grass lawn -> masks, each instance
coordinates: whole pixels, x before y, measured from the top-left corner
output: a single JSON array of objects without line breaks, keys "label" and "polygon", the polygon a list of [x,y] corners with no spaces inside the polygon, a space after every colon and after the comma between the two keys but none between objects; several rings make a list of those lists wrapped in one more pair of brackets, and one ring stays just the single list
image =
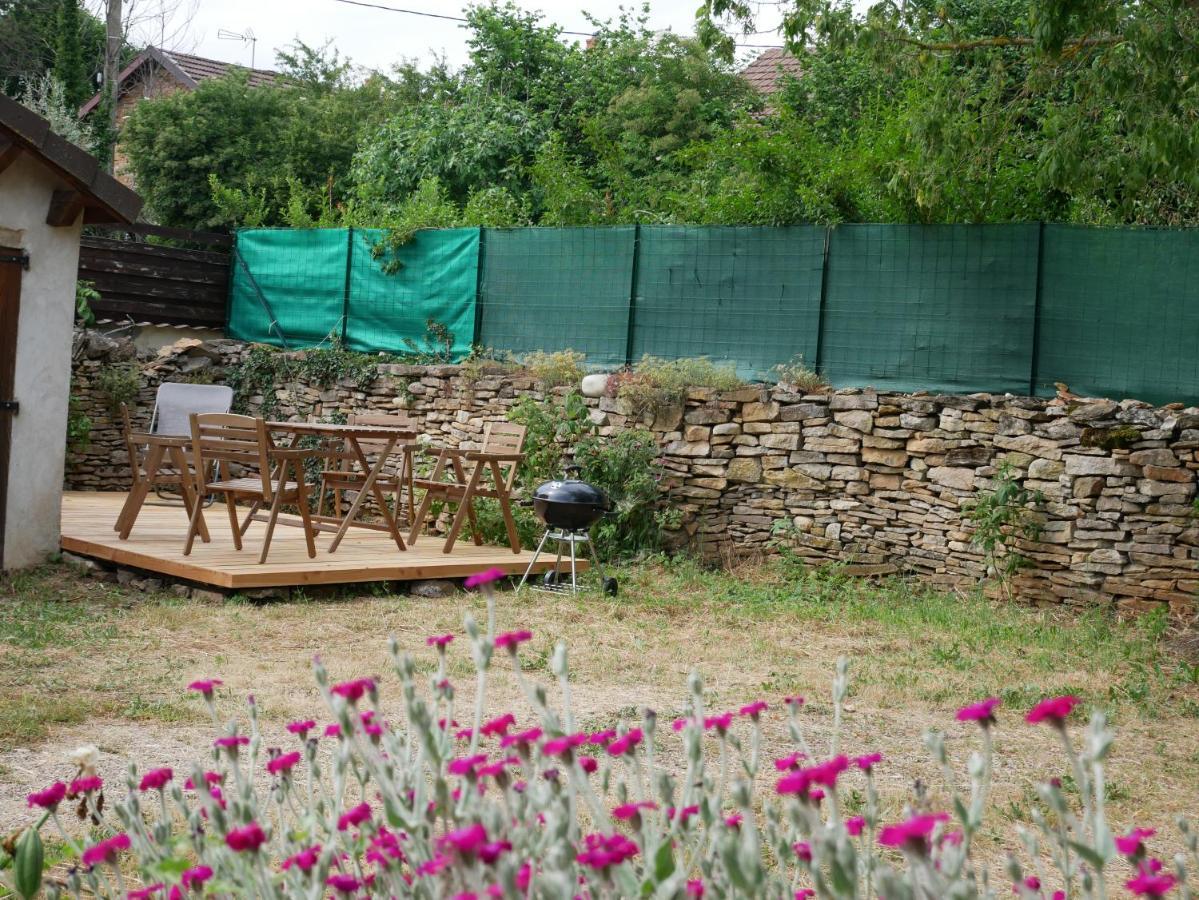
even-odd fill
[{"label": "grass lawn", "polygon": [[[887,815],[898,816],[918,776],[928,783],[935,803],[944,791],[920,739],[925,728],[944,728],[964,785],[965,758],[975,746],[975,729],[952,721],[957,706],[994,694],[1004,698],[997,735],[996,808],[985,853],[1016,847],[1013,824],[1026,821],[1036,781],[1065,773],[1065,762],[1050,730],[1023,724],[1023,711],[1042,696],[1070,692],[1108,710],[1118,735],[1110,766],[1109,815],[1114,827],[1156,826],[1161,854],[1181,849],[1172,823],[1179,813],[1199,813],[1199,665],[1163,617],[1120,623],[1103,611],[1036,609],[941,593],[898,582],[876,585],[777,561],[726,573],[709,572],[686,560],[623,567],[619,598],[500,593],[499,628],[530,628],[536,637],[522,652],[525,668],[544,676],[549,653],[559,638],[569,643],[576,714],[586,727],[607,727],[649,705],[665,723],[682,711],[689,670],[699,668],[713,711],[797,693],[809,698],[804,715],[816,753],[823,751],[831,724],[830,683],[836,658],[850,656],[852,683],[843,746],[850,752],[882,751],[888,761],[877,770]],[[401,717],[400,694],[388,671],[387,638],[392,634],[431,671],[435,655],[423,645],[427,634],[461,632],[464,613],[483,619],[481,598],[465,594],[437,600],[350,591],[342,598],[254,604],[235,598],[218,605],[144,594],[86,577],[64,564],[0,580],[0,823],[26,822],[25,793],[73,774],[66,755],[80,743],[100,746],[109,784],[120,784],[130,758],[145,768],[168,764],[185,771],[206,751],[213,732],[201,700],[183,689],[192,678],[223,678],[217,706],[230,717],[240,714],[245,695],[254,693],[268,738],[291,743],[281,726],[294,717],[326,719],[308,666],[319,652],[334,679],[383,673],[384,710]],[[512,709],[523,722],[529,715],[511,674],[500,665],[491,681],[491,712]],[[472,707],[473,670],[464,640],[451,646],[451,675],[459,691],[459,710]],[[783,716],[772,711],[764,736],[766,753],[777,756],[789,750]],[[663,729],[666,763],[677,762],[676,738]],[[760,776],[759,792],[773,789],[771,770]]]}]

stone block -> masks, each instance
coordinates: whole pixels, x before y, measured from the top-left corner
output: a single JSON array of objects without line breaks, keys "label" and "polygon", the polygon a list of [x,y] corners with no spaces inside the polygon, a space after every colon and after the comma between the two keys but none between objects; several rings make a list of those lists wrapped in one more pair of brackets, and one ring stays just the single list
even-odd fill
[{"label": "stone block", "polygon": [[1042,459],[1038,458],[1031,461],[1028,467],[1028,474],[1030,478],[1045,480],[1055,479],[1064,473],[1065,469],[1064,464],[1060,461]]},{"label": "stone block", "polygon": [[863,462],[868,464],[872,463],[900,469],[907,464],[908,454],[906,450],[863,447],[861,451],[861,455]]},{"label": "stone block", "polygon": [[690,442],[683,440],[669,442],[664,451],[667,455],[671,455],[693,457],[703,457],[708,455],[710,451],[710,445],[707,441]]},{"label": "stone block", "polygon": [[1180,465],[1180,461],[1172,450],[1165,448],[1155,448],[1135,451],[1129,454],[1129,461],[1132,465],[1162,467],[1174,467]]},{"label": "stone block", "polygon": [[872,414],[864,409],[851,409],[834,412],[833,418],[836,423],[859,432],[868,433],[872,430],[874,422]]},{"label": "stone block", "polygon": [[789,468],[780,470],[769,471],[764,473],[764,480],[768,483],[791,489],[821,491],[827,489],[824,483],[809,476],[796,468]]},{"label": "stone block", "polygon": [[1185,484],[1194,481],[1195,477],[1194,472],[1180,467],[1165,467],[1154,465],[1145,465],[1143,471],[1145,478],[1156,481],[1180,483]]},{"label": "stone block", "polygon": [[833,411],[854,410],[873,410],[878,408],[878,395],[873,393],[848,393],[836,392],[829,398],[829,409]]},{"label": "stone block", "polygon": [[771,421],[777,419],[779,415],[779,404],[772,401],[766,402],[751,401],[744,404],[741,415],[742,422]]},{"label": "stone block", "polygon": [[976,467],[986,465],[990,460],[992,452],[989,448],[981,446],[975,447],[964,447],[948,450],[945,454],[945,466]]},{"label": "stone block", "polygon": [[928,477],[931,482],[946,487],[962,490],[970,490],[974,487],[975,475],[974,469],[943,466],[939,466],[928,469]]},{"label": "stone block", "polygon": [[1140,474],[1138,470],[1128,464],[1107,456],[1086,456],[1069,454],[1064,456],[1066,474],[1075,476],[1084,475],[1099,475],[1104,476],[1127,475],[1134,476]]},{"label": "stone block", "polygon": [[760,437],[760,442],[761,446],[772,449],[787,450],[798,450],[801,438],[796,434],[765,434]]},{"label": "stone block", "polygon": [[756,483],[760,481],[762,472],[761,463],[755,458],[735,458],[729,462],[727,470],[727,477],[730,482]]}]

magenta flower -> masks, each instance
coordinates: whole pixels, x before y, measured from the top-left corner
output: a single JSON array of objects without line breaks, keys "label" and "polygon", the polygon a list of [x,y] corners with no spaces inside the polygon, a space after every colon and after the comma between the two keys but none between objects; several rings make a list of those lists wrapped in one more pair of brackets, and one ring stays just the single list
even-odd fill
[{"label": "magenta flower", "polygon": [[595,732],[591,734],[588,740],[591,745],[605,746],[611,742],[617,735],[615,729],[606,729],[604,730]]},{"label": "magenta flower", "polygon": [[618,757],[632,752],[635,748],[643,739],[643,731],[637,727],[629,730],[626,734],[614,740],[605,748],[610,756]]},{"label": "magenta flower", "polygon": [[464,856],[472,855],[489,841],[485,830],[481,824],[476,823],[460,829],[450,831],[438,839],[437,846],[440,851],[445,852],[452,850]]},{"label": "magenta flower", "polygon": [[80,795],[89,793],[101,790],[104,781],[98,776],[86,776],[72,781],[69,786],[66,793],[67,797],[74,798]]},{"label": "magenta flower", "polygon": [[503,736],[507,734],[508,729],[515,726],[516,722],[515,718],[512,713],[506,713],[483,724],[480,728],[480,733],[485,736]]},{"label": "magenta flower", "polygon": [[505,577],[505,572],[499,568],[491,568],[472,575],[465,579],[464,586],[469,589],[491,583]]},{"label": "magenta flower", "polygon": [[207,699],[211,699],[216,687],[223,684],[222,680],[218,678],[202,679],[191,682],[188,686],[188,690],[199,692]]},{"label": "magenta flower", "polygon": [[67,792],[67,786],[61,782],[56,782],[45,789],[27,795],[27,803],[30,808],[36,807],[51,810],[55,809],[64,798]]},{"label": "magenta flower", "polygon": [[790,696],[784,697],[783,703],[794,711],[805,704],[805,699],[801,696],[796,695],[794,696]]},{"label": "magenta flower", "polygon": [[680,732],[693,722],[692,719],[684,717],[673,719],[672,724],[672,729],[676,732]]},{"label": "magenta flower", "polygon": [[330,875],[326,880],[326,885],[332,888],[339,893],[346,894],[352,894],[356,892],[361,885],[358,879],[351,875],[336,873]]},{"label": "magenta flower", "polygon": [[336,737],[340,738],[342,735],[342,731],[341,726],[337,723],[332,723],[326,726],[323,733],[325,737]]},{"label": "magenta flower", "polygon": [[594,757],[584,755],[576,757],[576,760],[582,770],[587,774],[592,774],[598,770],[598,762]]},{"label": "magenta flower", "polygon": [[613,808],[612,814],[615,819],[623,821],[632,819],[640,814],[641,810],[657,810],[657,804],[651,801],[638,801],[624,804]]},{"label": "magenta flower", "polygon": [[364,802],[344,812],[339,818],[337,825],[339,831],[346,831],[350,828],[359,826],[371,818],[371,809],[368,803]]},{"label": "magenta flower", "polygon": [[308,732],[316,728],[317,723],[313,720],[308,720],[294,721],[286,725],[286,730],[301,737],[301,739],[305,738]]},{"label": "magenta flower", "polygon": [[705,890],[702,879],[691,879],[686,882],[685,892],[688,897],[703,898]]},{"label": "magenta flower", "polygon": [[1036,704],[1026,715],[1026,721],[1030,724],[1037,724],[1043,721],[1047,721],[1056,727],[1063,727],[1066,720],[1077,705],[1081,702],[1078,697],[1071,695],[1066,695],[1044,700]]},{"label": "magenta flower", "polygon": [[835,789],[837,777],[849,767],[849,761],[846,756],[840,755],[823,763],[789,773],[779,780],[775,786],[778,794],[794,794],[802,798],[819,799],[810,796],[811,787],[819,785]]},{"label": "magenta flower", "polygon": [[519,644],[529,641],[532,637],[531,631],[525,630],[517,630],[519,631],[506,632],[499,635],[495,638],[495,649],[507,648],[509,652],[515,654],[518,648]]},{"label": "magenta flower", "polygon": [[451,863],[448,857],[439,853],[434,855],[431,859],[419,865],[416,870],[418,875],[427,876],[436,875],[451,865]]},{"label": "magenta flower", "polygon": [[846,819],[845,823],[846,831],[850,836],[855,837],[860,835],[865,825],[865,819],[861,816],[856,816]]},{"label": "magenta flower", "polygon": [[368,693],[374,693],[376,684],[372,678],[362,678],[336,684],[331,687],[331,693],[341,697],[350,703],[355,703]]},{"label": "magenta flower", "polygon": [[228,847],[235,852],[256,851],[266,842],[267,838],[261,827],[255,821],[237,828],[230,829],[226,835],[225,840]]},{"label": "magenta flower", "polygon": [[1142,868],[1136,877],[1125,882],[1126,888],[1135,895],[1146,897],[1163,897],[1176,886],[1178,880],[1171,874],[1158,874]]},{"label": "magenta flower", "polygon": [[147,900],[157,894],[165,890],[165,884],[161,883],[155,883],[140,889],[130,890],[126,895],[126,900]]},{"label": "magenta flower", "polygon": [[737,714],[742,717],[749,717],[755,721],[760,717],[761,713],[768,709],[768,705],[765,701],[759,700],[741,707]]},{"label": "magenta flower", "polygon": [[143,792],[150,790],[162,790],[165,786],[173,777],[173,772],[171,768],[164,767],[147,772],[142,778],[139,785],[139,790]]},{"label": "magenta flower", "polygon": [[704,718],[703,725],[705,730],[710,730],[714,728],[721,734],[724,734],[731,726],[733,715],[730,711],[722,714]]},{"label": "magenta flower", "polygon": [[587,743],[588,738],[587,734],[575,734],[552,739],[545,742],[542,747],[543,755],[556,757],[565,756],[577,747]]},{"label": "magenta flower", "polygon": [[797,770],[800,766],[800,761],[806,758],[806,754],[796,751],[784,757],[776,759],[774,763],[777,771]]},{"label": "magenta flower", "polygon": [[887,826],[881,830],[878,840],[881,845],[899,848],[922,853],[927,851],[929,840],[938,823],[950,820],[947,813],[914,815],[904,822]]},{"label": "magenta flower", "polygon": [[584,839],[584,850],[578,853],[576,858],[579,864],[599,871],[618,864],[637,855],[641,851],[635,843],[622,835],[616,834],[605,836],[597,833],[587,835]]},{"label": "magenta flower", "polygon": [[799,859],[806,863],[811,863],[812,859],[811,847],[807,842],[799,841],[793,845],[793,849]]},{"label": "magenta flower", "polygon": [[809,900],[816,897],[816,893],[814,889],[808,888],[805,888],[795,891],[795,900]]},{"label": "magenta flower", "polygon": [[1155,835],[1155,829],[1135,828],[1126,835],[1115,837],[1114,841],[1117,851],[1125,856],[1139,856],[1145,853],[1144,840]]},{"label": "magenta flower", "polygon": [[856,766],[861,770],[869,773],[875,765],[883,760],[883,755],[877,752],[870,754],[856,757],[853,761]]},{"label": "magenta flower", "polygon": [[520,749],[527,749],[529,745],[539,739],[542,735],[542,730],[536,726],[525,731],[516,733],[511,735],[506,735],[502,738],[500,743],[501,749],[505,749],[511,746],[516,746]]},{"label": "magenta flower", "polygon": [[304,850],[300,851],[284,860],[281,867],[285,871],[294,866],[304,872],[310,871],[318,862],[322,846],[318,844]]},{"label": "magenta flower", "polygon": [[181,876],[181,883],[185,889],[189,889],[194,886],[199,886],[213,877],[213,870],[208,866],[204,865],[200,865],[188,869],[183,872]]},{"label": "magenta flower", "polygon": [[426,644],[429,646],[435,646],[439,648],[444,648],[455,639],[453,634],[443,634],[445,635],[431,636],[426,639]]},{"label": "magenta flower", "polygon": [[472,756],[459,758],[450,761],[447,767],[449,774],[461,776],[468,775],[474,775],[477,768],[486,763],[488,759],[487,754],[477,754]]},{"label": "magenta flower", "polygon": [[301,760],[301,755],[298,751],[281,755],[269,760],[266,765],[267,770],[269,774],[276,775],[282,773],[287,773]]},{"label": "magenta flower", "polygon": [[511,842],[504,840],[487,842],[478,848],[478,857],[486,864],[492,864],[496,862],[501,854],[508,851],[512,848]]},{"label": "magenta flower", "polygon": [[730,828],[740,828],[744,818],[740,812],[734,812],[726,817],[724,820],[725,825]]},{"label": "magenta flower", "polygon": [[699,812],[699,805],[692,805],[677,809],[672,807],[667,809],[667,820],[673,820],[677,817],[682,824],[686,824],[688,820]]},{"label": "magenta flower", "polygon": [[973,721],[984,727],[988,727],[996,722],[995,711],[1002,703],[999,697],[990,697],[982,701],[960,708],[956,714],[957,721],[965,722]]},{"label": "magenta flower", "polygon": [[219,737],[213,742],[215,747],[228,750],[233,754],[237,754],[237,747],[248,745],[250,741],[249,737],[238,735]]},{"label": "magenta flower", "polygon": [[126,833],[120,833],[110,838],[102,841],[82,851],[81,861],[84,866],[91,867],[100,863],[115,863],[118,853],[130,848],[130,840]]},{"label": "magenta flower", "polygon": [[[210,786],[222,783],[224,779],[224,775],[220,773],[212,771],[207,771],[203,774],[206,785]],[[188,777],[185,781],[184,788],[188,790],[195,790],[195,785],[192,778]]]}]

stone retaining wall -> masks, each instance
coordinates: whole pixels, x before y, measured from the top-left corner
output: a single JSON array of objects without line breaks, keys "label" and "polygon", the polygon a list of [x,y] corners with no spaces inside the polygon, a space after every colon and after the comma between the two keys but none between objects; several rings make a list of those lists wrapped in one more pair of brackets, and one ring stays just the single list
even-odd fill
[{"label": "stone retaining wall", "polygon": [[[679,541],[713,557],[765,548],[782,539],[804,557],[845,562],[847,571],[859,575],[915,574],[936,585],[955,586],[977,582],[984,566],[961,513],[963,504],[989,488],[999,462],[1014,465],[1026,487],[1044,494],[1042,535],[1022,551],[1035,565],[1018,575],[1018,591],[1024,599],[1141,608],[1166,602],[1178,615],[1191,612],[1199,586],[1199,523],[1194,505],[1199,457],[1199,408],[1155,408],[1137,401],[878,393],[852,390],[802,396],[783,387],[757,386],[727,393],[694,390],[683,405],[646,421],[662,443],[664,501],[684,512]],[[489,373],[471,383],[456,366],[420,367],[380,364],[379,376],[367,392],[347,381],[325,391],[301,384],[278,385],[280,416],[319,417],[358,411],[407,411],[436,442],[468,443],[480,440],[484,420],[502,418],[519,396],[545,396],[530,377]],[[76,339],[75,394],[94,423],[92,445],[68,456],[67,488],[94,490],[125,489],[129,475],[120,431],[96,382],[100,371],[136,351],[90,332]],[[146,373],[135,419],[145,424],[159,380],[221,379],[247,350],[232,340],[178,345],[154,358],[137,360]],[[601,430],[639,423],[623,401],[603,397],[587,400]]]}]

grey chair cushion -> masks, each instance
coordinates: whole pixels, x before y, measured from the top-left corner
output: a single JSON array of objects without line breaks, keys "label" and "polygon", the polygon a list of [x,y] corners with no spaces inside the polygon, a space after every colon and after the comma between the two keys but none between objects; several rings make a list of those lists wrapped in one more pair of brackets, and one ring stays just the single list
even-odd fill
[{"label": "grey chair cushion", "polygon": [[233,398],[233,389],[227,386],[180,383],[162,383],[158,389],[151,429],[151,433],[158,435],[191,435],[189,416],[194,413],[229,413]]}]

